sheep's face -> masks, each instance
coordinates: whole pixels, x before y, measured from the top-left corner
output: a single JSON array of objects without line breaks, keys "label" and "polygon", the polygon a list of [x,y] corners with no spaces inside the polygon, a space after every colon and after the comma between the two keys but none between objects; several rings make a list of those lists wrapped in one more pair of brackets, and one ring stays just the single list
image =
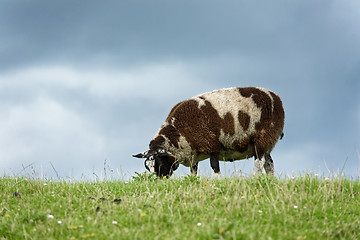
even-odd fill
[{"label": "sheep's face", "polygon": [[158,150],[149,151],[151,150],[135,155],[133,155],[133,157],[142,158],[146,158],[145,163],[144,163],[146,168],[150,173],[154,173],[155,172],[158,177],[163,178],[164,176],[167,177],[171,176],[176,169],[178,168],[179,164],[175,163],[175,158],[173,157],[169,154],[163,149],[156,149]]}]

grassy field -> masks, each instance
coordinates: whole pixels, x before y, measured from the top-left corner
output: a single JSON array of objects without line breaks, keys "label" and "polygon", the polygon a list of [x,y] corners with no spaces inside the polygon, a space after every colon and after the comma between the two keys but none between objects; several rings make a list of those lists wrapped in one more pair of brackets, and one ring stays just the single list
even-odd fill
[{"label": "grassy field", "polygon": [[158,180],[147,174],[138,174],[129,182],[121,181],[83,182],[71,183],[67,181],[42,181],[23,178],[0,178],[0,239],[172,239],[321,239],[360,239],[360,181],[343,178],[327,179],[310,174],[293,178],[279,179],[262,176],[258,178],[232,178],[214,179],[203,177],[186,176],[175,179]]}]

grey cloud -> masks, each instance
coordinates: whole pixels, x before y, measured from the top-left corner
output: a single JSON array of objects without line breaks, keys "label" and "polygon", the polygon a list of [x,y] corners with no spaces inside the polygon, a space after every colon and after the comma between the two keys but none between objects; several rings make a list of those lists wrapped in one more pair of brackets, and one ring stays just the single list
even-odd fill
[{"label": "grey cloud", "polygon": [[[233,54],[259,58],[270,55],[274,58],[285,58],[289,60],[301,56],[310,57],[316,52],[326,56],[347,54],[359,38],[359,34],[352,35],[356,39],[350,40],[353,29],[345,28],[349,23],[334,11],[334,4],[324,1],[287,2],[287,1],[251,3],[243,1],[232,1],[220,3],[216,1],[183,1],[179,2],[157,1],[143,1],[127,2],[109,1],[103,2],[87,1],[51,3],[46,1],[20,3],[8,1],[2,9],[1,15],[3,44],[1,61],[9,65],[28,64],[50,61],[66,62],[75,60],[78,65],[89,63],[97,64],[126,63],[138,61],[163,61],[167,59],[192,58],[205,58],[225,54]],[[350,39],[349,46],[341,46],[345,39]],[[340,47],[344,48],[344,53],[337,53]]]}]

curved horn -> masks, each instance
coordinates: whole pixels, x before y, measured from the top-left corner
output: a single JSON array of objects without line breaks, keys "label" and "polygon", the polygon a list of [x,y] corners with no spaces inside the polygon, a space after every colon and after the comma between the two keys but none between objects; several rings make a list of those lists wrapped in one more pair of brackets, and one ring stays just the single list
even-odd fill
[{"label": "curved horn", "polygon": [[150,151],[145,151],[145,152],[134,155],[132,155],[133,157],[140,158],[147,158],[148,152]]}]

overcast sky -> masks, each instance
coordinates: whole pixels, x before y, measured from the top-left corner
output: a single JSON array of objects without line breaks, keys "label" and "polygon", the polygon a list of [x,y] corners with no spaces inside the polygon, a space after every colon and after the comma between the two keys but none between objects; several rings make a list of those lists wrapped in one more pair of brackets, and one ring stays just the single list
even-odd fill
[{"label": "overcast sky", "polygon": [[[125,179],[137,172],[145,171],[143,161],[130,156],[146,150],[150,141],[175,103],[201,93],[228,87],[258,86],[274,90],[282,99],[286,114],[283,140],[279,141],[272,154],[277,175],[295,174],[310,171],[320,174],[342,170],[347,176],[360,177],[360,0],[315,0],[243,1],[195,0],[171,1],[167,0],[93,1],[4,0],[0,4],[0,174],[13,176],[35,173],[43,177],[56,178],[56,171],[60,178],[93,179],[95,175],[105,177],[104,162],[106,158],[106,174]],[[223,171],[229,175],[242,171],[246,175],[251,173],[254,164],[252,159],[219,165]],[[206,160],[199,166],[201,175],[211,175],[210,161]],[[188,173],[189,169],[182,167],[177,174]]]}]

